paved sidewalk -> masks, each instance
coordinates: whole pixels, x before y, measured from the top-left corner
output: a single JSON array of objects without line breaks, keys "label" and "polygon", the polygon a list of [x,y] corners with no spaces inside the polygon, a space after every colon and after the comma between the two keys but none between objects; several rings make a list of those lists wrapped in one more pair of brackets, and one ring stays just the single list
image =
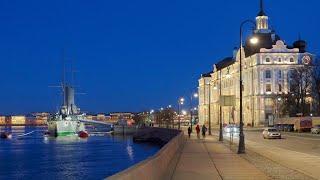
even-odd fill
[{"label": "paved sidewalk", "polygon": [[222,143],[218,142],[216,138],[212,136],[208,137],[204,140],[200,139],[199,141],[195,136],[192,136],[191,139],[188,138],[184,146],[172,177],[173,180],[197,180],[195,179],[203,180],[226,179],[230,179],[235,180],[242,179],[246,180],[255,179],[263,180],[264,179],[270,179],[264,174],[254,166],[246,160],[242,158],[237,154],[233,152],[227,147]]}]

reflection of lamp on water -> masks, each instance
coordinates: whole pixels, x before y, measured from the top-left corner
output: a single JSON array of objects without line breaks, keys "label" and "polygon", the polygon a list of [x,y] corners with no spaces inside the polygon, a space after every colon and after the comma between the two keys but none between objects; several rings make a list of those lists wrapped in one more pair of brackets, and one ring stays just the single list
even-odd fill
[{"label": "reflection of lamp on water", "polygon": [[126,148],[128,155],[131,161],[132,160],[134,159],[133,150],[132,146],[128,143]]}]

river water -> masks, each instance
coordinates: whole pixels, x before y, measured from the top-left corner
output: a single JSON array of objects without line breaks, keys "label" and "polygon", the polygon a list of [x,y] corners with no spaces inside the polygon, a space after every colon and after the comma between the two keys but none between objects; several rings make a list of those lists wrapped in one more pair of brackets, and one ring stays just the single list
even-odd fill
[{"label": "river water", "polygon": [[[10,140],[0,139],[0,179],[64,179],[101,179],[110,176],[135,164],[155,154],[161,147],[151,144],[133,143],[131,136],[114,136],[106,134],[93,135],[86,139],[81,139],[77,137],[48,138],[43,136],[43,132],[47,129],[44,127],[22,127],[0,127],[0,132],[7,131],[11,131],[14,137]],[[21,135],[31,132],[31,134],[24,136]]]}]

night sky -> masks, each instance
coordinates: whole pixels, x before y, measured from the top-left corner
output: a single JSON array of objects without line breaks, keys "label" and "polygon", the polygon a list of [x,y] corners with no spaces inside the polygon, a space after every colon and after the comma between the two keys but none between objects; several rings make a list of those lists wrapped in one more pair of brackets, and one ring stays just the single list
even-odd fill
[{"label": "night sky", "polygon": [[[191,92],[196,90],[198,79],[201,73],[210,71],[214,63],[226,56],[232,56],[232,50],[238,43],[238,29],[241,21],[249,18],[253,20],[259,10],[259,0],[199,0],[142,0],[138,1],[128,0],[78,0],[56,0],[52,1],[34,0],[30,1],[0,0],[0,58],[1,62],[0,79],[0,114],[15,114],[39,111],[55,111],[59,103],[59,89],[48,87],[54,85],[59,85],[61,79],[63,48],[66,62],[73,63],[74,69],[78,71],[75,75],[75,84],[79,93],[86,93],[77,95],[77,103],[84,112],[138,111],[155,109],[176,103],[179,96],[189,96]],[[289,0],[265,0],[265,10],[270,19],[269,23],[284,40],[289,44],[298,38],[298,34],[308,42],[308,50],[313,53],[320,54],[320,12],[319,14],[320,1],[316,0],[293,1]]]}]

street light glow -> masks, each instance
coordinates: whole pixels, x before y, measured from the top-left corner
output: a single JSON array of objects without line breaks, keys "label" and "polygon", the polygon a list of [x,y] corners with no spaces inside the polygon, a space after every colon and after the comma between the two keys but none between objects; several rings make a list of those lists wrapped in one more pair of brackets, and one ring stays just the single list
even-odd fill
[{"label": "street light glow", "polygon": [[250,43],[255,45],[256,44],[259,42],[258,38],[254,37],[250,38]]},{"label": "street light glow", "polygon": [[182,114],[185,115],[188,113],[184,110],[182,110]]}]

